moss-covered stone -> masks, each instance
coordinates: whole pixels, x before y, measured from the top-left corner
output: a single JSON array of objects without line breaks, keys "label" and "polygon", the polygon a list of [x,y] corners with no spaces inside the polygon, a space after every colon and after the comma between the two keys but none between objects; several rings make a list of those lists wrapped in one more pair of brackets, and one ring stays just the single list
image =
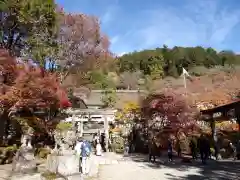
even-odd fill
[{"label": "moss-covered stone", "polygon": [[12,163],[14,157],[16,152],[17,152],[18,149],[16,145],[12,145],[14,146],[0,147],[0,164],[8,164]]},{"label": "moss-covered stone", "polygon": [[51,150],[47,148],[40,148],[36,150],[36,156],[42,159],[46,159],[47,157],[51,152]]}]

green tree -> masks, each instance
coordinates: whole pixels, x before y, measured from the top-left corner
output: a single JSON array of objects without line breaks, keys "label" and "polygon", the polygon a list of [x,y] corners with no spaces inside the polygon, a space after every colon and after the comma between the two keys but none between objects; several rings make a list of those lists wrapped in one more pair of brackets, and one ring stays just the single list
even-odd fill
[{"label": "green tree", "polygon": [[145,76],[150,76],[154,79],[163,78],[169,76],[177,77],[182,74],[182,68],[189,70],[198,66],[209,68],[216,66],[220,66],[229,65],[231,66],[239,64],[240,56],[235,54],[231,51],[223,51],[219,53],[214,49],[210,47],[208,48],[204,48],[200,46],[194,47],[181,47],[177,46],[170,48],[165,45],[161,48],[157,48],[152,50],[145,50],[137,52],[136,51],[125,55],[121,57],[117,60],[120,72],[133,72],[138,70],[142,71]]},{"label": "green tree", "polygon": [[219,54],[222,67],[223,66],[227,64],[231,66],[237,63],[236,61],[236,57],[234,53],[235,52],[229,51],[225,51],[227,50],[223,51],[222,50]]},{"label": "green tree", "polygon": [[[0,19],[1,26],[0,27],[1,37],[0,46],[9,50],[9,52],[13,55],[19,56],[24,54],[28,54],[35,48],[41,44],[47,44],[51,43],[52,36],[55,34],[56,30],[57,18],[56,5],[54,0],[1,0],[0,3],[0,10],[1,14]],[[40,36],[41,34],[42,38],[36,38]],[[38,42],[34,39],[36,39],[41,42]]]},{"label": "green tree", "polygon": [[117,101],[116,96],[117,98],[116,94],[116,90],[114,89],[109,88],[109,89],[104,90],[102,94],[102,98],[101,99],[103,103],[105,108],[107,107],[109,108],[113,108],[116,103],[116,99]]},{"label": "green tree", "polygon": [[110,78],[112,77],[108,77],[108,75],[103,73],[103,72],[99,70],[100,71],[90,71],[88,74],[89,82],[92,84],[95,89],[103,89],[114,88],[116,87],[112,79]]}]

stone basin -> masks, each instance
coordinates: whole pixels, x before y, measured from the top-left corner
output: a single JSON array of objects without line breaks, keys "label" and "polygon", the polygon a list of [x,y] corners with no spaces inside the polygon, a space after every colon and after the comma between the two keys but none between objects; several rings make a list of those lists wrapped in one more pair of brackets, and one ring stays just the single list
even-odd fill
[{"label": "stone basin", "polygon": [[47,162],[46,167],[48,171],[55,173],[57,172],[65,176],[67,176],[77,174],[79,173],[79,158],[75,155],[70,153],[68,154],[60,155],[56,155],[52,154],[48,155],[47,160]]}]

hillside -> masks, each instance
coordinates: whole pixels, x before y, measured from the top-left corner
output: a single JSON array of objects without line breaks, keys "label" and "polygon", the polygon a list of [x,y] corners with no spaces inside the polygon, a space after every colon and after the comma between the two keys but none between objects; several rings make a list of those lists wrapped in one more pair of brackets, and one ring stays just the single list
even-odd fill
[{"label": "hillside", "polygon": [[240,56],[230,51],[226,51],[218,52],[212,48],[205,49],[201,47],[175,47],[171,49],[165,46],[162,48],[157,48],[153,50],[144,50],[142,51],[129,53],[110,61],[108,67],[100,68],[89,71],[85,78],[84,86],[88,86],[92,89],[104,89],[108,88],[125,89],[133,89],[156,90],[170,84],[176,86],[183,86],[183,82],[181,76],[183,66],[191,74],[192,78],[198,77],[205,80],[201,83],[205,84],[213,78],[212,76],[222,72],[227,72],[224,76],[228,76],[232,73],[235,75],[240,69],[238,66],[240,62]]}]

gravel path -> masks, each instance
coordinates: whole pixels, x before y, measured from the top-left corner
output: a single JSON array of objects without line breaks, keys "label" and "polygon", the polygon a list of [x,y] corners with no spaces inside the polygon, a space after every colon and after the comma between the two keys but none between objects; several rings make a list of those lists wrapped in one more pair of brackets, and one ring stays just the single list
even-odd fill
[{"label": "gravel path", "polygon": [[6,164],[8,165],[0,165],[0,180],[6,180],[11,179],[12,173],[11,169],[12,171],[12,165],[10,164]]},{"label": "gravel path", "polygon": [[[150,163],[146,161],[147,157],[142,155],[132,155],[128,157],[124,157],[117,155],[113,153],[106,153],[103,157],[99,157],[93,156],[91,163],[91,174],[94,177],[86,178],[84,179],[89,180],[143,180],[240,180],[240,161],[236,161],[228,160],[216,162],[217,161],[209,161],[207,165],[202,165],[200,161],[192,162],[187,162],[183,163],[180,159],[177,159],[173,162],[167,162],[166,158],[157,159],[159,161],[155,164]],[[11,178],[11,165],[0,165],[0,180],[18,180],[16,179],[28,180],[32,179],[36,180],[40,180],[39,174],[34,175],[23,178],[24,177]],[[94,175],[98,173],[98,177]]]},{"label": "gravel path", "polygon": [[240,180],[240,162],[233,162],[233,160],[216,162],[217,161],[209,161],[207,165],[202,165],[200,161],[184,163],[179,159],[174,162],[169,162],[165,159],[161,160],[157,164],[153,164],[146,161],[146,157],[131,157],[124,160],[125,161],[121,161],[117,164],[107,165],[101,165],[99,171],[99,175],[98,180],[234,180]]},{"label": "gravel path", "polygon": [[128,162],[121,162],[121,163],[113,165],[109,165],[101,167],[100,169],[100,173],[99,180],[169,180],[172,176],[172,178],[177,177],[182,177],[190,175],[200,176],[199,169],[197,168],[190,168],[187,170],[183,171],[172,168],[163,167],[155,168],[151,167],[146,163]]}]

